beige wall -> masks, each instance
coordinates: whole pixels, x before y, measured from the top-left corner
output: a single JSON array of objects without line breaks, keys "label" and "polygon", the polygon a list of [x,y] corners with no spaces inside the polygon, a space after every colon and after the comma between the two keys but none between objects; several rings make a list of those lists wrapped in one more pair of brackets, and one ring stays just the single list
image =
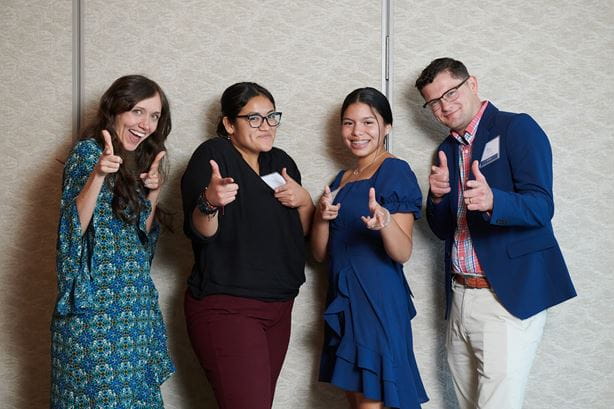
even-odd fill
[{"label": "beige wall", "polygon": [[44,408],[49,402],[49,355],[50,346],[49,327],[50,315],[55,295],[54,257],[62,165],[56,159],[63,159],[71,142],[72,118],[71,92],[72,88],[71,72],[72,14],[70,2],[58,1],[50,9],[46,0],[25,1],[2,1],[0,16],[0,181],[0,367],[0,406],[4,408]]},{"label": "beige wall", "polygon": [[[479,81],[481,95],[505,110],[529,112],[549,134],[554,154],[556,216],[553,222],[580,296],[572,301],[552,309],[527,392],[526,408],[611,408],[613,403],[614,310],[609,304],[614,288],[606,273],[613,264],[613,185],[607,176],[613,173],[610,120],[613,116],[614,84],[607,70],[614,65],[614,5],[606,2],[495,2],[431,2],[393,1],[393,109],[395,116],[393,152],[411,163],[425,194],[431,155],[444,133],[419,106],[421,100],[411,85],[422,68],[432,59],[446,54],[463,59]],[[345,161],[336,133],[337,110],[345,94],[359,86],[381,87],[381,4],[374,0],[294,2],[233,0],[222,2],[168,0],[154,5],[132,0],[83,1],[84,110],[90,114],[102,92],[115,78],[128,73],[142,73],[159,81],[171,100],[174,127],[168,143],[172,172],[162,200],[179,212],[179,179],[191,152],[213,132],[219,95],[232,82],[254,79],[270,89],[285,117],[276,142],[297,160],[305,185],[314,197]],[[72,56],[72,11],[70,1],[4,1],[0,18],[2,67],[0,74],[1,189],[0,312],[0,403],[8,408],[43,408],[47,405],[49,384],[49,322],[55,296],[54,248],[62,164],[71,144]],[[167,408],[215,408],[211,391],[193,355],[185,333],[181,301],[192,258],[187,240],[182,236],[178,212],[175,232],[162,235],[152,273],[157,284],[178,372],[162,387]],[[424,408],[455,408],[443,354],[441,246],[422,219],[416,224],[414,255],[405,267],[419,313],[414,322],[416,354],[431,401]],[[342,393],[316,381],[327,271],[309,261],[306,282],[295,304],[292,340],[276,396],[275,408],[345,408]]]}]

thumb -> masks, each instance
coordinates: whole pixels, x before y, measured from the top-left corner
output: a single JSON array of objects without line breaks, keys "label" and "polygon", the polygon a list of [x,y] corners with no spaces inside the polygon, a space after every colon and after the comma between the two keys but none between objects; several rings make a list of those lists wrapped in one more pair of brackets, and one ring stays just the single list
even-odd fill
[{"label": "thumb", "polygon": [[443,167],[443,168],[447,169],[447,158],[446,154],[442,151],[440,151],[438,152],[439,162],[440,162],[439,167]]},{"label": "thumb", "polygon": [[106,129],[101,131],[104,139],[105,145],[104,154],[109,155],[114,155],[114,150],[113,148],[112,139],[110,134]]},{"label": "thumb", "polygon": [[149,173],[154,173],[154,174],[158,172],[158,170],[160,162],[165,155],[166,153],[166,151],[160,151],[156,156],[151,166],[150,165]]},{"label": "thumb", "polygon": [[292,177],[289,176],[287,172],[286,168],[283,168],[282,171],[282,176],[285,180],[287,182],[293,181]]},{"label": "thumb", "polygon": [[332,195],[330,189],[328,185],[326,185],[324,189],[323,193],[321,197],[321,201],[326,204],[332,204]]},{"label": "thumb", "polygon": [[479,162],[476,160],[474,160],[472,164],[472,171],[477,181],[486,183],[486,179],[479,169]]},{"label": "thumb", "polygon": [[375,188],[373,187],[372,186],[369,190],[369,208],[372,210],[374,210],[378,203],[377,203],[376,199]]},{"label": "thumb", "polygon": [[209,162],[211,166],[212,174],[212,178],[216,177],[221,179],[222,177],[220,172],[219,167],[215,160],[210,160]]}]

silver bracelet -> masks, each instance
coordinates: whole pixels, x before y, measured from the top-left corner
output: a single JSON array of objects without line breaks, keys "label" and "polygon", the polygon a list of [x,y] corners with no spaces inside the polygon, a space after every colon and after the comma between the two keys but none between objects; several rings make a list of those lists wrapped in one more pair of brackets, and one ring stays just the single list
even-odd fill
[{"label": "silver bracelet", "polygon": [[380,230],[388,226],[391,222],[391,215],[387,208],[382,207],[382,209],[384,209],[386,214],[386,218]]},{"label": "silver bracelet", "polygon": [[383,229],[388,226],[391,222],[391,215],[387,208],[382,207],[383,210],[385,211],[386,217],[381,227],[374,226],[373,228],[369,227],[370,230],[378,231]]}]

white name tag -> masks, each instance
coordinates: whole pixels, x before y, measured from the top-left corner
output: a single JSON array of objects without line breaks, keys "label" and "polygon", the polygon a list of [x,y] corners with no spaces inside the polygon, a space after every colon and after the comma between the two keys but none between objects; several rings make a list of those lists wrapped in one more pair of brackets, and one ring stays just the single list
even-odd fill
[{"label": "white name tag", "polygon": [[499,145],[500,137],[498,136],[488,142],[485,146],[482,157],[480,161],[480,169],[499,159],[500,153]]},{"label": "white name tag", "polygon": [[278,187],[284,185],[286,182],[284,178],[277,172],[274,172],[263,176],[261,176],[262,180],[270,187],[274,190]]}]

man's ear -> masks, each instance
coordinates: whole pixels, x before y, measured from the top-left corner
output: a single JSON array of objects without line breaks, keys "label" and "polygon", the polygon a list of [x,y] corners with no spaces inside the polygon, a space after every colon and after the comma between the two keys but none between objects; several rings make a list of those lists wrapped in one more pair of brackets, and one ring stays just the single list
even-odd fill
[{"label": "man's ear", "polygon": [[478,93],[478,82],[476,77],[472,76],[471,75],[467,81],[470,88],[473,94],[477,95]]}]

